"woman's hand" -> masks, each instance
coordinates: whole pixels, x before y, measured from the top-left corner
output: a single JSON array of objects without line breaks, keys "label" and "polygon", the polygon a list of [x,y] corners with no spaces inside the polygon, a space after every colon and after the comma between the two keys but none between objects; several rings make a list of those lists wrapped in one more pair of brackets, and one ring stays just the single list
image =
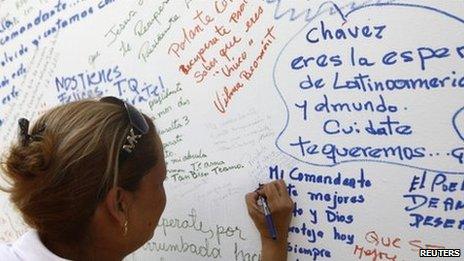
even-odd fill
[{"label": "woman's hand", "polygon": [[[261,236],[262,246],[262,260],[286,260],[286,254],[288,231],[291,219],[291,215],[293,208],[293,202],[288,194],[286,185],[283,180],[278,180],[263,185],[259,190],[246,194],[246,201],[249,214],[257,228]],[[260,196],[266,198],[276,230],[277,238],[273,241],[267,226],[263,208],[257,204],[258,198]]]}]

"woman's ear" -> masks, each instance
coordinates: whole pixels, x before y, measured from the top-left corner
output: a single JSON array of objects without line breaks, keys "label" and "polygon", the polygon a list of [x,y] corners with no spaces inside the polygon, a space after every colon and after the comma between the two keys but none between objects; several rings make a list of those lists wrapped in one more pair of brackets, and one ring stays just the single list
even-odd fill
[{"label": "woman's ear", "polygon": [[119,224],[123,225],[127,220],[129,213],[129,208],[132,202],[132,197],[131,193],[119,187],[112,187],[106,196],[104,204],[107,211],[111,217],[115,219]]}]

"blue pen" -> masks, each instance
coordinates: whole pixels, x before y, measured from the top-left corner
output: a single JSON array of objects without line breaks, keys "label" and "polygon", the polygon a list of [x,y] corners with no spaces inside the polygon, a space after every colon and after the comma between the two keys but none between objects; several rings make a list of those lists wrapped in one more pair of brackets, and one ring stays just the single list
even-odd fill
[{"label": "blue pen", "polygon": [[258,200],[260,200],[260,202],[263,207],[263,209],[266,221],[267,226],[270,234],[273,239],[275,240],[277,236],[276,234],[276,230],[274,225],[270,211],[265,198],[260,196],[259,196]]}]

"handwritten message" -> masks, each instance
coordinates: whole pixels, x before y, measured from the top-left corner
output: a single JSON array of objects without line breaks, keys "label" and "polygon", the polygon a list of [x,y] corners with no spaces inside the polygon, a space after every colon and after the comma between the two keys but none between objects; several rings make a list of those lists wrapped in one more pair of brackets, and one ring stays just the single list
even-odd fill
[{"label": "handwritten message", "polygon": [[[261,5],[254,5],[248,1],[215,1],[211,11],[207,8],[196,10],[192,19],[192,26],[182,27],[182,36],[170,44],[167,53],[179,61],[178,69],[181,75],[192,77],[198,87],[212,85],[213,93],[212,106],[220,113],[225,115],[233,100],[252,80],[257,71],[261,69],[263,61],[269,49],[276,38],[274,25],[265,26],[264,32],[260,27],[265,12]],[[216,82],[219,78],[228,81],[225,85],[218,87]]]},{"label": "handwritten message", "polygon": [[[446,28],[457,33],[462,27],[462,22],[443,13],[423,10],[420,14],[423,21],[433,21],[439,27],[429,27],[427,32],[408,21],[408,16],[404,15],[401,21],[381,18],[381,14],[406,13],[406,8],[386,4],[332,16],[328,19],[316,21],[303,27],[284,49],[280,61],[275,70],[277,85],[287,106],[289,120],[277,140],[279,149],[300,161],[322,166],[333,166],[344,162],[365,161],[380,162],[429,170],[462,173],[464,147],[456,145],[464,141],[461,136],[464,77],[462,69],[464,62],[464,46],[458,37],[448,36],[437,37],[444,32],[433,28]],[[448,142],[438,143],[428,137],[445,137]],[[438,97],[447,97],[446,103],[431,102]],[[409,32],[414,41],[405,41],[404,30]],[[447,121],[430,122],[428,117],[439,117]],[[375,9],[376,19],[367,16]],[[433,33],[436,38],[428,38]],[[421,7],[407,7],[411,9]]]}]

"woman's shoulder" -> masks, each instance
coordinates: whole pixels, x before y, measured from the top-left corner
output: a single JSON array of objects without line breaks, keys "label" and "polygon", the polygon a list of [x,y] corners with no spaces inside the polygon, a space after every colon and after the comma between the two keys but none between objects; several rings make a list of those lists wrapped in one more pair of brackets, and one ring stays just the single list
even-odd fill
[{"label": "woman's shoulder", "polygon": [[30,260],[39,261],[66,261],[66,259],[63,259],[55,255],[46,248],[41,241],[38,234],[36,230],[31,230],[23,235],[13,243],[4,244],[0,244],[0,260],[17,261],[17,260],[26,261]]}]

